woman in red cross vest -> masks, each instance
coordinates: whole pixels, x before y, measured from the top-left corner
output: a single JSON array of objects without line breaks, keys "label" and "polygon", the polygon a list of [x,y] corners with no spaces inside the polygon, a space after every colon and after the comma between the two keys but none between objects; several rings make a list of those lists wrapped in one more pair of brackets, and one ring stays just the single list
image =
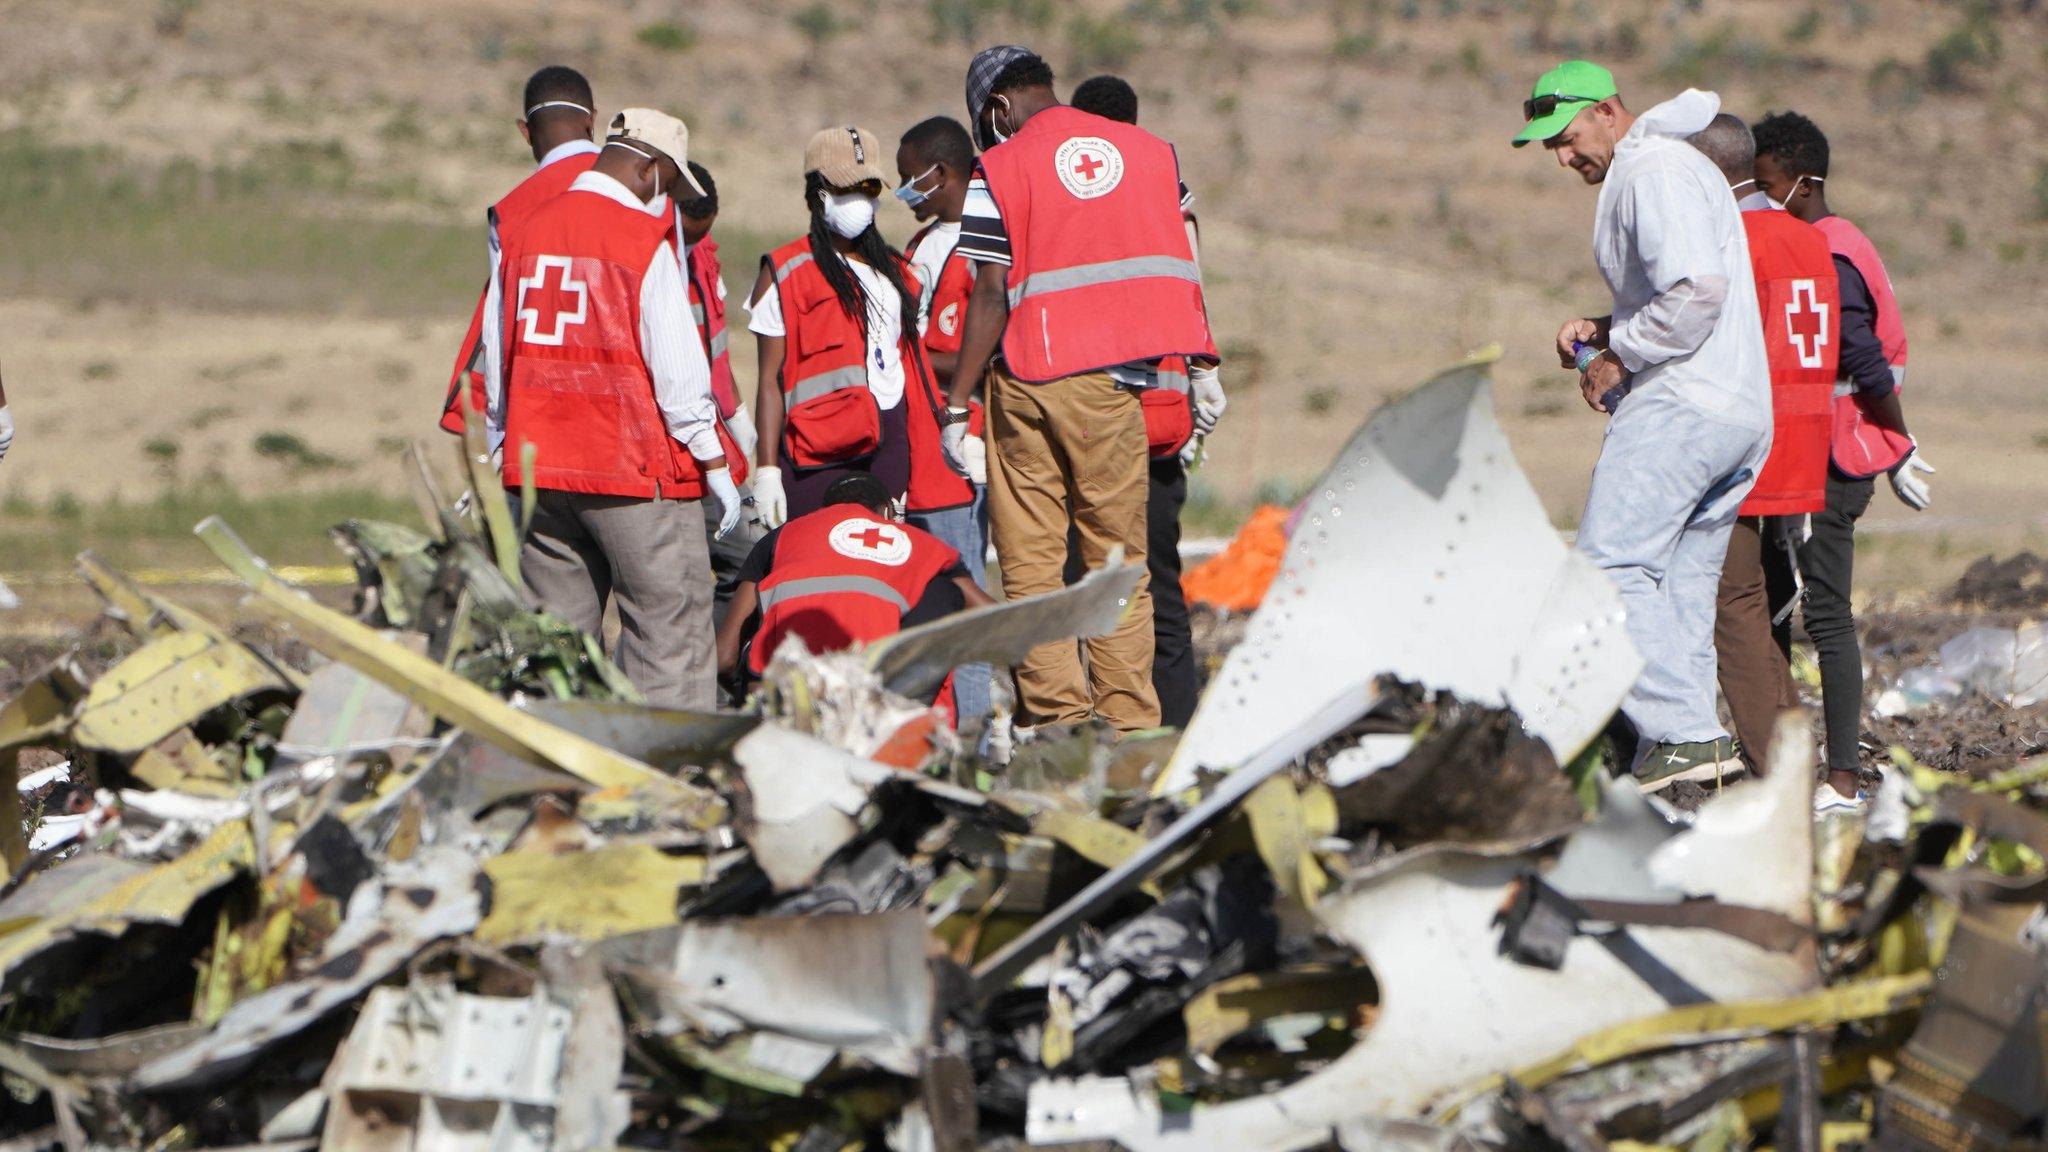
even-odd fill
[{"label": "woman in red cross vest", "polygon": [[809,233],[767,254],[751,298],[749,328],[758,338],[761,384],[757,393],[756,503],[767,526],[774,527],[821,507],[825,488],[848,471],[873,474],[900,505],[912,484],[914,452],[938,458],[938,396],[918,334],[919,291],[910,265],[888,245],[874,225],[878,197],[885,186],[880,145],[873,133],[851,126],[820,130],[806,148],[805,194],[811,220]]}]

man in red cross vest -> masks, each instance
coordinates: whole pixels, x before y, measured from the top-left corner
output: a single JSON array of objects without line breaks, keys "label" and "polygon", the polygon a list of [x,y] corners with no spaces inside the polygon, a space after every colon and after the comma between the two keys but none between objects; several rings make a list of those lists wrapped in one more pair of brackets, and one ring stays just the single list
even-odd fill
[{"label": "man in red cross vest", "polygon": [[593,141],[594,101],[589,82],[573,68],[549,66],[536,71],[526,84],[519,127],[538,167],[487,211],[488,280],[460,346],[439,426],[456,435],[462,434],[465,405],[489,414],[489,447],[497,449],[502,438],[502,414],[490,407],[486,384],[486,359],[497,345],[496,311],[500,301],[499,263],[505,238],[537,207],[565,191],[574,179],[590,169],[599,149]]},{"label": "man in red cross vest", "polygon": [[760,621],[743,663],[757,677],[787,637],[796,635],[812,653],[843,650],[964,609],[994,603],[969,574],[958,552],[931,534],[895,520],[887,487],[869,474],[849,474],[828,488],[821,510],[798,517],[766,535],[745,562],[731,608],[718,632],[719,671],[730,674],[740,667],[748,619],[758,608]]},{"label": "man in red cross vest", "polygon": [[1739,118],[1722,112],[1689,141],[1719,168],[1737,199],[1756,287],[1772,391],[1773,437],[1768,457],[1737,514],[1722,571],[1715,622],[1715,648],[1719,683],[1733,720],[1742,757],[1752,772],[1766,764],[1778,714],[1799,704],[1786,653],[1775,641],[1766,576],[1766,556],[1782,562],[1783,527],[1824,509],[1833,382],[1837,371],[1841,309],[1835,269],[1826,239],[1817,229],[1779,210],[1754,187],[1755,148],[1749,128]]},{"label": "man in red cross vest", "polygon": [[521,461],[525,445],[533,444],[536,508],[520,566],[533,595],[587,633],[598,634],[607,595],[617,601],[622,629],[617,663],[653,704],[708,709],[715,704],[711,579],[699,503],[708,488],[721,501],[721,532],[737,525],[743,508],[720,442],[705,350],[691,319],[681,262],[671,246],[669,214],[648,211],[666,189],[687,183],[687,129],[680,120],[651,109],[621,111],[594,165],[508,238],[503,258],[502,383],[494,362],[488,382],[494,402],[503,395],[505,486],[516,489],[528,477]]},{"label": "man in red cross vest", "polygon": [[[949,397],[948,456],[959,459],[969,404],[987,379],[985,432],[990,524],[1006,595],[1017,599],[1062,587],[1069,525],[1076,529],[1083,563],[1094,569],[1118,546],[1130,562],[1146,561],[1148,439],[1139,392],[1158,385],[1164,358],[1187,357],[1209,365],[1219,360],[1204,306],[1200,274],[1181,216],[1183,190],[1173,147],[1140,128],[1079,111],[1056,100],[1050,66],[1025,48],[1004,45],[979,54],[968,69],[969,123],[985,147],[962,214],[958,252],[978,266]],[[1097,715],[1121,732],[1156,726],[1161,711],[1153,684],[1152,600],[1142,580],[1117,630],[1087,643],[1087,671],[1073,642],[1037,648],[1017,669],[1020,724],[1073,723]]]},{"label": "man in red cross vest", "polygon": [[[1853,223],[1830,212],[1825,192],[1830,156],[1827,138],[1811,120],[1794,112],[1765,116],[1755,127],[1757,189],[1792,215],[1816,227],[1826,237],[1835,262],[1841,303],[1840,343],[1825,508],[1811,517],[1810,536],[1798,547],[1796,569],[1802,585],[1801,623],[1816,647],[1821,674],[1830,788],[1816,794],[1816,809],[1855,806],[1859,793],[1863,670],[1852,606],[1855,525],[1870,505],[1876,476],[1887,475],[1898,499],[1918,511],[1931,499],[1925,476],[1934,472],[1908,431],[1899,396],[1907,361],[1907,339],[1891,279],[1873,244]],[[1795,596],[1792,564],[1776,569],[1774,596]],[[1789,617],[1781,628],[1781,644],[1789,644]]]}]

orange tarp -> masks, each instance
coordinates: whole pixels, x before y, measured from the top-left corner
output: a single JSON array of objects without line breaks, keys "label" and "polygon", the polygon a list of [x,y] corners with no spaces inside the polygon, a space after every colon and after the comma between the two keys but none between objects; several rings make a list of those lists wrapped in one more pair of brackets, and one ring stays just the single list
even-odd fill
[{"label": "orange tarp", "polygon": [[1220,610],[1248,612],[1257,607],[1280,568],[1287,544],[1286,525],[1291,511],[1281,506],[1267,505],[1257,508],[1222,552],[1184,573],[1182,580],[1183,592],[1188,601]]}]

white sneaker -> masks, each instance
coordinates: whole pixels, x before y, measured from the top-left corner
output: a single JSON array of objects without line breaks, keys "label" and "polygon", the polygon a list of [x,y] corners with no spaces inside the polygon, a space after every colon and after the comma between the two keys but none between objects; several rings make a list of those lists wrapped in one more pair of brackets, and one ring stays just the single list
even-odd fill
[{"label": "white sneaker", "polygon": [[1855,797],[1844,796],[1831,785],[1824,782],[1817,786],[1813,799],[1813,810],[1816,818],[1838,813],[1855,813],[1864,811],[1868,804],[1868,795],[1859,790]]}]

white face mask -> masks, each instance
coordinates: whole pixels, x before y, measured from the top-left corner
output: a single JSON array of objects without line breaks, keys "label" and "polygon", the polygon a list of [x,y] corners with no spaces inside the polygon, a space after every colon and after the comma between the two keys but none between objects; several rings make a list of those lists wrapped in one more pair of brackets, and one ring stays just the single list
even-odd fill
[{"label": "white face mask", "polygon": [[[989,128],[997,143],[1002,143],[1010,139],[1010,134],[1003,131],[997,126],[996,119],[992,108],[989,120]],[[1006,112],[1010,107],[1008,97],[996,97],[1003,101],[1003,108]]]},{"label": "white face mask", "polygon": [[832,231],[846,239],[857,238],[872,226],[876,216],[876,200],[859,192],[833,193],[825,191],[820,196],[825,222]]},{"label": "white face mask", "polygon": [[1775,208],[1782,211],[1787,210],[1791,197],[1796,195],[1801,183],[1810,179],[1818,182],[1821,178],[1802,175],[1796,179],[1788,191],[1786,199],[1782,201],[1766,196]]}]

